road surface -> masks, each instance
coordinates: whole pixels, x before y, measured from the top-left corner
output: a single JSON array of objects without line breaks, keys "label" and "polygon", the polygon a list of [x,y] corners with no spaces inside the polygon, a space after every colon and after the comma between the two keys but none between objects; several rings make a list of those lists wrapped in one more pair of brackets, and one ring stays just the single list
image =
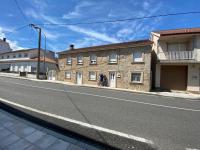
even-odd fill
[{"label": "road surface", "polygon": [[167,150],[200,149],[200,100],[183,99],[181,98],[165,97],[154,95],[141,94],[129,92],[118,91],[106,89],[74,86],[52,83],[32,81],[12,78],[0,77],[0,98],[2,98],[26,106],[36,109],[83,122],[92,124],[101,127],[129,134],[151,140],[161,149]]}]

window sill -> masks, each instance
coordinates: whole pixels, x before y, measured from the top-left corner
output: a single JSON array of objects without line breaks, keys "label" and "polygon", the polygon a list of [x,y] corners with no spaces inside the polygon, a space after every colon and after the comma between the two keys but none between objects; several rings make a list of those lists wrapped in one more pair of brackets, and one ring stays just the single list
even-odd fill
[{"label": "window sill", "polygon": [[134,61],[130,64],[144,64],[146,62],[142,61],[138,62],[140,61],[136,62]]},{"label": "window sill", "polygon": [[64,79],[71,80],[71,78],[70,78],[66,78]]},{"label": "window sill", "polygon": [[132,81],[134,82],[130,82],[130,84],[143,84],[143,82],[142,82]]},{"label": "window sill", "polygon": [[66,64],[67,66],[71,66],[73,64]]},{"label": "window sill", "polygon": [[108,62],[109,65],[116,65],[118,63],[116,62]]},{"label": "window sill", "polygon": [[90,81],[98,81],[95,79],[96,80],[89,79],[87,80]]},{"label": "window sill", "polygon": [[78,63],[75,65],[83,65],[83,63]]}]

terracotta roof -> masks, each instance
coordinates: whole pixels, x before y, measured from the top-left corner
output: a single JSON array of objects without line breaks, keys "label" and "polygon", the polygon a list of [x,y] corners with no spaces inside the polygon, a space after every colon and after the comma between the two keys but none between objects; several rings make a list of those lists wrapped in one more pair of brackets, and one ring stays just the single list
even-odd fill
[{"label": "terracotta roof", "polygon": [[105,45],[95,46],[90,47],[80,48],[69,50],[64,51],[57,53],[60,54],[71,54],[73,53],[88,52],[96,51],[109,50],[122,48],[133,47],[142,46],[151,45],[153,42],[147,39],[145,40],[141,40],[128,42],[118,43]]},{"label": "terracotta roof", "polygon": [[153,31],[156,33],[160,34],[160,36],[176,35],[185,34],[200,34],[200,28],[183,28],[181,29],[177,29],[167,30]]},{"label": "terracotta roof", "polygon": [[[22,62],[37,62],[38,60],[37,56],[36,58],[30,59],[24,59],[16,60],[12,60],[8,61],[10,60],[6,61],[0,61],[0,63],[9,63]],[[53,63],[57,63],[56,60],[47,58],[45,58],[45,62]],[[40,61],[43,62],[44,61],[44,57],[41,57]]]}]

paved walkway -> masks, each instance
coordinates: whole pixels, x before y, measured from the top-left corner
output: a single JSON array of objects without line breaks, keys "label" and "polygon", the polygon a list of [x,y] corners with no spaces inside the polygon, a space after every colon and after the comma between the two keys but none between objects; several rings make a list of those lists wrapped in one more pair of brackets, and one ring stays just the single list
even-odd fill
[{"label": "paved walkway", "polygon": [[5,111],[1,109],[0,110],[0,150],[40,150],[44,149],[53,150],[98,150],[103,149],[96,145],[92,145],[88,143],[84,142],[78,140],[55,132],[23,119],[16,116]]}]

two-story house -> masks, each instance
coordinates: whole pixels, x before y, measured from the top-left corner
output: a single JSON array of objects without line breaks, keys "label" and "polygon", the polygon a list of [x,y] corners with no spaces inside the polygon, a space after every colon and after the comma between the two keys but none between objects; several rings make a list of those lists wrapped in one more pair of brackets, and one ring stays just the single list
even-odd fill
[{"label": "two-story house", "polygon": [[58,62],[60,71],[59,71],[57,79],[63,81],[70,82],[78,84],[98,85],[99,75],[103,74],[107,78],[108,82],[108,86],[115,88],[122,88],[136,90],[145,91],[149,91],[151,88],[151,48],[152,42],[149,40],[139,40],[141,41],[136,41],[105,45],[74,49],[72,45],[69,50],[58,53],[59,57]]},{"label": "two-story house", "polygon": [[200,91],[200,28],[189,28],[187,29],[180,29],[170,30],[156,31],[151,33],[151,39],[153,42],[153,50],[157,57],[155,60],[156,67],[154,68],[155,72],[154,81],[154,86],[157,88],[172,90],[179,90],[196,91]]},{"label": "two-story house", "polygon": [[[15,73],[26,73],[26,75],[33,74],[35,74],[37,69],[38,53],[38,49],[36,48],[32,49],[26,49],[13,51],[1,53],[0,56],[0,71],[3,71]],[[49,70],[56,70],[57,65],[56,67],[55,53],[51,51],[47,50],[45,52],[42,48],[40,57],[41,55],[40,71],[41,73],[45,73]]]}]

